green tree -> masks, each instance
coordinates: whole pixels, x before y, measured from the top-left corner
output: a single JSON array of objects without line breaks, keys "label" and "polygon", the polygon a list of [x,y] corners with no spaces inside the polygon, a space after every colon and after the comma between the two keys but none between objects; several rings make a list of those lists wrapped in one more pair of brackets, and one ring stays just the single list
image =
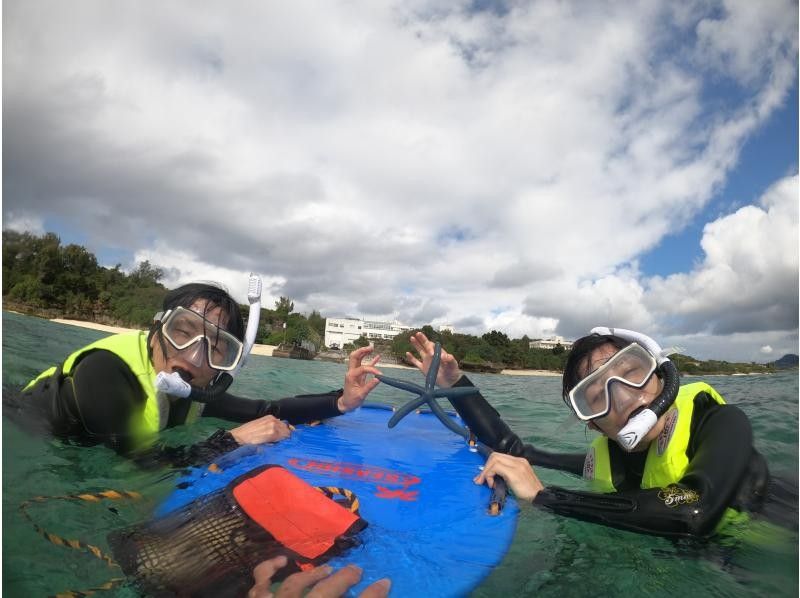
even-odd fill
[{"label": "green tree", "polygon": [[308,322],[314,331],[315,330],[320,337],[324,338],[325,332],[326,319],[322,317],[320,313],[313,309],[311,313],[308,317]]},{"label": "green tree", "polygon": [[275,303],[275,310],[276,316],[284,322],[288,321],[289,315],[293,312],[294,308],[294,303],[287,297],[281,296]]},{"label": "green tree", "polygon": [[362,335],[351,343],[345,343],[342,349],[346,352],[350,352],[358,348],[367,346],[370,344],[368,339],[367,339],[366,335]]},{"label": "green tree", "polygon": [[163,277],[163,270],[150,264],[149,260],[145,260],[137,265],[137,267],[128,278],[134,284],[140,286],[152,286],[158,284]]},{"label": "green tree", "polygon": [[287,341],[291,343],[298,344],[306,340],[313,342],[311,335],[317,336],[305,318],[292,316],[288,325],[287,337]]},{"label": "green tree", "polygon": [[511,342],[508,336],[504,333],[494,330],[487,333],[480,337],[490,345],[500,348],[504,348],[510,346]]},{"label": "green tree", "polygon": [[411,352],[413,348],[410,342],[410,336],[416,331],[405,331],[398,334],[392,339],[390,347],[390,352],[399,362],[405,362],[406,352]]}]

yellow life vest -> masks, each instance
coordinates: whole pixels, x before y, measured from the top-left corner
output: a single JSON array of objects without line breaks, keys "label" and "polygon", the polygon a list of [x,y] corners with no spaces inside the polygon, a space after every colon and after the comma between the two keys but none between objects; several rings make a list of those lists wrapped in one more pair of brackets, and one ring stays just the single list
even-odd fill
[{"label": "yellow life vest", "polygon": [[[725,404],[723,397],[709,384],[702,382],[695,382],[681,387],[674,403],[664,416],[665,420],[664,428],[657,438],[652,441],[648,449],[642,480],[640,485],[641,489],[662,488],[667,492],[669,486],[678,482],[686,472],[689,462],[687,454],[691,432],[691,426],[695,396],[704,391],[719,404]],[[618,491],[613,484],[610,457],[608,446],[609,440],[606,436],[600,436],[593,441],[585,459],[583,475],[587,479],[591,480],[593,489],[599,492],[609,493]],[[740,520],[744,515],[728,507],[717,528],[734,520]],[[683,497],[675,495],[675,500],[682,500]],[[665,495],[665,501],[671,498]]]},{"label": "yellow life vest", "polygon": [[[139,332],[111,335],[88,345],[74,352],[67,357],[62,366],[62,375],[71,376],[74,368],[82,356],[94,350],[104,350],[112,352],[130,368],[140,385],[146,397],[144,410],[135,414],[130,424],[130,432],[141,442],[146,441],[166,426],[169,410],[168,399],[156,390],[155,383],[156,372],[148,355],[147,332]],[[202,410],[202,404],[193,403],[185,423],[197,420]],[[29,389],[39,381],[54,374],[58,368],[53,367],[44,371],[27,385],[24,390]]]},{"label": "yellow life vest", "polygon": [[[646,459],[641,485],[643,489],[669,486],[682,478],[688,466],[688,458],[686,454],[690,438],[690,429],[694,405],[694,398],[701,392],[707,392],[718,404],[725,404],[724,398],[712,387],[703,381],[682,386],[673,404],[664,416],[665,420],[664,428],[657,438],[651,442]],[[600,436],[593,441],[584,463],[584,477],[592,481],[593,489],[602,492],[615,492],[611,472],[610,454],[608,448],[609,439],[605,436]]]}]

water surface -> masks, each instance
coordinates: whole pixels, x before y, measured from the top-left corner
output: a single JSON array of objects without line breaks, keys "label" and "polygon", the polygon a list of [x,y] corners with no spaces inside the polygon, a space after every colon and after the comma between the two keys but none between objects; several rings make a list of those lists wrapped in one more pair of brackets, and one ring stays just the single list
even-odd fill
[{"label": "water surface", "polygon": [[[527,506],[522,511],[515,539],[502,564],[472,594],[477,597],[516,596],[559,597],[595,595],[680,596],[798,596],[798,538],[796,529],[781,533],[767,528],[760,542],[723,539],[703,544],[687,541],[679,542],[607,528],[561,517]],[[106,448],[66,446],[58,441],[30,437],[3,418],[3,590],[9,596],[40,596],[67,590],[85,590],[118,574],[95,558],[45,541],[19,514],[19,504],[37,495],[64,495],[110,488],[142,491],[147,497],[143,502],[95,504],[57,500],[30,507],[30,513],[42,527],[66,538],[78,538],[107,550],[105,537],[111,530],[146,519],[158,503],[172,490],[172,479],[163,472],[143,472]],[[771,471],[797,485],[798,459],[798,375],[794,373],[754,376],[704,377],[731,403],[740,406],[752,420],[756,446],[768,459]],[[560,398],[560,378],[487,375],[470,376],[513,429],[526,441],[550,451],[583,452],[593,436],[570,418]],[[63,359],[72,350],[106,335],[100,332],[3,312],[3,389],[17,388],[44,369]],[[232,388],[233,393],[256,398],[276,399],[297,394],[327,391],[342,387],[345,365],[252,356]],[[207,419],[194,426],[165,431],[164,438],[171,445],[200,441],[226,422]],[[583,481],[563,473],[537,469],[543,483],[583,489]],[[411,396],[392,388],[379,386],[369,399],[400,405]],[[412,371],[391,369],[388,374],[422,383],[421,375]],[[104,595],[135,596],[135,592],[125,586]],[[479,536],[459,541],[481,543]]]}]

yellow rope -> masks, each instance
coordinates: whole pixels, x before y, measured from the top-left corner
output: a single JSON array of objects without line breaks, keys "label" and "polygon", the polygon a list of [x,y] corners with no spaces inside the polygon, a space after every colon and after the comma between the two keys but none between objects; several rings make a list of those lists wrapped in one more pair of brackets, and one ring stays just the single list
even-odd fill
[{"label": "yellow rope", "polygon": [[125,581],[125,578],[114,578],[100,586],[79,591],[75,591],[71,590],[59,593],[54,595],[55,598],[81,598],[86,596],[90,596],[100,591],[107,591],[115,588]]},{"label": "yellow rope", "polygon": [[[104,561],[109,567],[119,567],[112,557],[104,553],[99,547],[85,543],[77,539],[67,539],[47,531],[34,521],[27,510],[32,504],[40,504],[50,500],[58,500],[79,501],[95,503],[105,500],[139,500],[143,497],[139,492],[107,490],[96,493],[85,493],[74,495],[49,496],[37,496],[21,503],[19,509],[22,516],[32,525],[36,532],[54,545],[67,547],[78,550],[84,550],[99,559]],[[114,578],[100,586],[80,591],[71,590],[55,594],[56,598],[76,598],[92,595],[99,591],[104,591],[112,589],[124,582],[126,578]]]},{"label": "yellow rope", "polygon": [[316,487],[316,489],[332,499],[336,495],[344,496],[347,502],[347,509],[358,515],[359,505],[359,501],[356,495],[351,491],[345,488],[337,487],[328,486],[324,487]]}]

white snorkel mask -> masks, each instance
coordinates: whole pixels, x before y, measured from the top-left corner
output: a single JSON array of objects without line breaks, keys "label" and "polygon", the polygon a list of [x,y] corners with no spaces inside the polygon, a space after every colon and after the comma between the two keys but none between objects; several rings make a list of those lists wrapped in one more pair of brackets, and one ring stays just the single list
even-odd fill
[{"label": "white snorkel mask", "polygon": [[655,425],[659,417],[665,413],[674,402],[679,390],[679,375],[675,366],[668,357],[675,349],[664,350],[651,338],[641,333],[619,328],[595,327],[589,333],[605,336],[615,336],[632,343],[611,357],[608,362],[581,380],[569,393],[569,400],[576,415],[583,421],[588,421],[606,416],[611,411],[612,397],[612,383],[635,389],[643,388],[657,371],[663,380],[663,390],[647,407],[636,413],[617,434],[616,440],[625,451],[632,451]]},{"label": "white snorkel mask", "polygon": [[[219,331],[213,341],[207,338],[206,330],[194,330],[189,334],[182,333],[185,328],[164,331],[164,335],[173,347],[179,350],[186,350],[194,346],[206,348],[209,365],[222,372],[207,390],[193,387],[176,372],[169,373],[159,372],[156,376],[156,389],[171,395],[183,398],[188,397],[195,401],[206,403],[214,400],[223,394],[231,385],[233,378],[244,365],[254,344],[260,319],[262,285],[260,277],[251,272],[248,285],[248,299],[250,306],[244,344],[227,332]],[[172,313],[156,314],[156,320],[174,323],[176,318],[188,316],[187,325],[196,324],[189,320],[195,312],[177,307]]]}]

